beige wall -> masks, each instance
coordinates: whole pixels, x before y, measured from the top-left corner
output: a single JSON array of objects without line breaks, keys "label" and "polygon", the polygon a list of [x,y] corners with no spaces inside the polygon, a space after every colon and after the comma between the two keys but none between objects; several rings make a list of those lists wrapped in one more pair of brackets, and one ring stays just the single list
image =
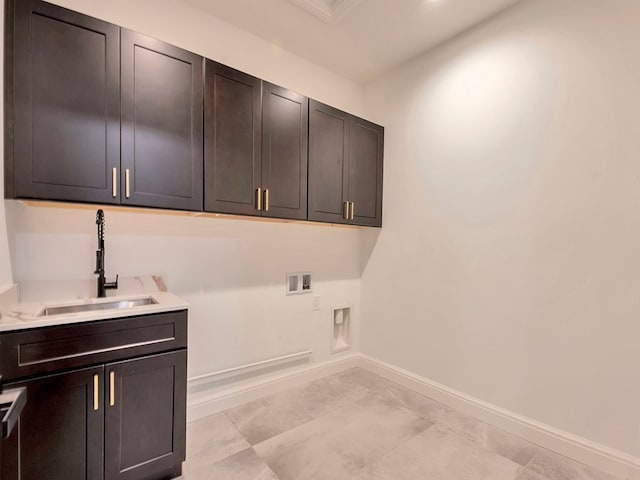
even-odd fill
[{"label": "beige wall", "polygon": [[363,275],[361,351],[489,402],[613,448],[640,456],[640,355],[640,97],[640,2],[633,0],[536,0],[522,2],[518,7],[387,76],[368,88],[368,98],[376,108],[375,118],[386,126],[384,226]]},{"label": "beige wall", "polygon": [[[170,290],[191,303],[189,331],[189,375],[194,376],[312,348],[314,362],[330,359],[331,306],[353,305],[356,341],[357,337],[360,280],[359,235],[358,230],[308,225],[277,224],[180,216],[146,215],[125,212],[106,212],[106,267],[108,276],[163,274]],[[356,85],[217,19],[172,0],[53,0],[58,4],[107,20],[172,43],[357,114],[363,110],[363,89]],[[92,278],[95,265],[95,210],[52,209],[28,207],[13,201],[7,201],[8,221],[15,281],[19,283],[47,280]],[[320,295],[321,311],[312,311],[312,296],[285,297],[285,273],[309,270],[313,275],[315,293]],[[0,230],[0,248],[4,238]]]}]

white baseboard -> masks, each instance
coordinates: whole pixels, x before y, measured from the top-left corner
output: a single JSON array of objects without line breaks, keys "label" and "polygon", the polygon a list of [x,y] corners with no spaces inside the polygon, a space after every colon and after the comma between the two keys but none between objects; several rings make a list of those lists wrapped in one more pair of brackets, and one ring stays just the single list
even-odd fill
[{"label": "white baseboard", "polygon": [[360,367],[370,371],[460,411],[545,448],[576,460],[599,470],[621,478],[640,479],[640,458],[622,452],[558,429],[475,398],[423,377],[365,355],[360,354],[358,363]]},{"label": "white baseboard", "polygon": [[[311,381],[344,371],[359,366],[359,354],[348,354],[326,362],[308,365],[281,373],[261,378],[249,383],[209,393],[205,392],[187,396],[187,420],[191,422],[223,411],[283,390],[301,385]],[[192,382],[188,382],[190,387]]]}]

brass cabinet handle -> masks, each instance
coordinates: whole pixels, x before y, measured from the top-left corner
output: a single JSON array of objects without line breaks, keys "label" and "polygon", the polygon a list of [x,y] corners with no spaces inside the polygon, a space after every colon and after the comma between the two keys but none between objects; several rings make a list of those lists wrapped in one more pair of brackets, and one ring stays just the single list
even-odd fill
[{"label": "brass cabinet handle", "polygon": [[351,209],[350,220],[354,220],[355,210],[355,202],[351,202]]},{"label": "brass cabinet handle", "polygon": [[130,197],[130,169],[126,169],[125,172],[125,195],[127,199]]},{"label": "brass cabinet handle", "polygon": [[95,373],[94,378],[94,398],[93,403],[94,401],[93,408],[96,412],[99,408],[99,375]]},{"label": "brass cabinet handle", "polygon": [[345,201],[344,203],[343,214],[343,218],[347,220],[349,220],[349,213],[350,203]]},{"label": "brass cabinet handle", "polygon": [[112,194],[113,198],[117,198],[117,188],[118,178],[117,169],[115,166],[112,170]]},{"label": "brass cabinet handle", "polygon": [[115,375],[114,371],[111,371],[109,375],[110,379],[109,400],[109,405],[114,407],[115,403]]},{"label": "brass cabinet handle", "polygon": [[259,187],[256,191],[256,210],[261,211],[262,209],[262,189],[260,188]]},{"label": "brass cabinet handle", "polygon": [[269,189],[264,189],[264,211],[269,211]]}]

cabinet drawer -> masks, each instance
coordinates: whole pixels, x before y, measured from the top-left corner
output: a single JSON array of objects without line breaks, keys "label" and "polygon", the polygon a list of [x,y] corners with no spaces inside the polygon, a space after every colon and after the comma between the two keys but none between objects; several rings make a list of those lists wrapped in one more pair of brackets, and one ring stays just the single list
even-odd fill
[{"label": "cabinet drawer", "polygon": [[73,368],[173,350],[187,347],[187,310],[157,314],[42,328],[0,334],[0,362],[5,381]]}]

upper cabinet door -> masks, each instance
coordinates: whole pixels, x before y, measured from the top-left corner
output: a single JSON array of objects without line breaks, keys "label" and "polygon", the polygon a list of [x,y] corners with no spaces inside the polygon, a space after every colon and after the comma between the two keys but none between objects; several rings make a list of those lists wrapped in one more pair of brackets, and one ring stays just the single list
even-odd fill
[{"label": "upper cabinet door", "polygon": [[262,187],[264,192],[262,216],[295,219],[307,219],[308,123],[308,98],[299,94],[265,82],[263,86],[262,135]]},{"label": "upper cabinet door", "polygon": [[336,223],[347,223],[346,203],[348,199],[347,194],[348,157],[349,151],[349,120],[350,116],[346,113],[310,99],[309,128],[309,206],[308,219],[312,220]]},{"label": "upper cabinet door", "polygon": [[383,165],[383,148],[384,128],[356,117],[352,117],[350,121],[350,127],[348,191],[348,199],[352,203],[350,215],[353,224],[368,226],[382,226],[382,187]]},{"label": "upper cabinet door", "polygon": [[119,53],[119,27],[37,0],[14,0],[13,76],[8,83],[9,91],[13,86],[13,105],[9,96],[7,100],[8,133],[13,130],[13,159],[9,147],[8,174],[13,166],[14,195],[23,197],[106,203],[119,203],[118,191],[114,191],[113,172],[120,164]]},{"label": "upper cabinet door", "polygon": [[202,104],[203,100],[202,57],[143,35],[122,29],[121,34],[122,147],[121,198],[123,204],[186,210],[202,210],[203,192],[202,180],[203,158],[203,121]]},{"label": "upper cabinet door", "polygon": [[249,215],[260,215],[258,190],[261,186],[261,80],[206,59],[205,66],[205,99],[204,103],[205,119],[205,211]]}]

